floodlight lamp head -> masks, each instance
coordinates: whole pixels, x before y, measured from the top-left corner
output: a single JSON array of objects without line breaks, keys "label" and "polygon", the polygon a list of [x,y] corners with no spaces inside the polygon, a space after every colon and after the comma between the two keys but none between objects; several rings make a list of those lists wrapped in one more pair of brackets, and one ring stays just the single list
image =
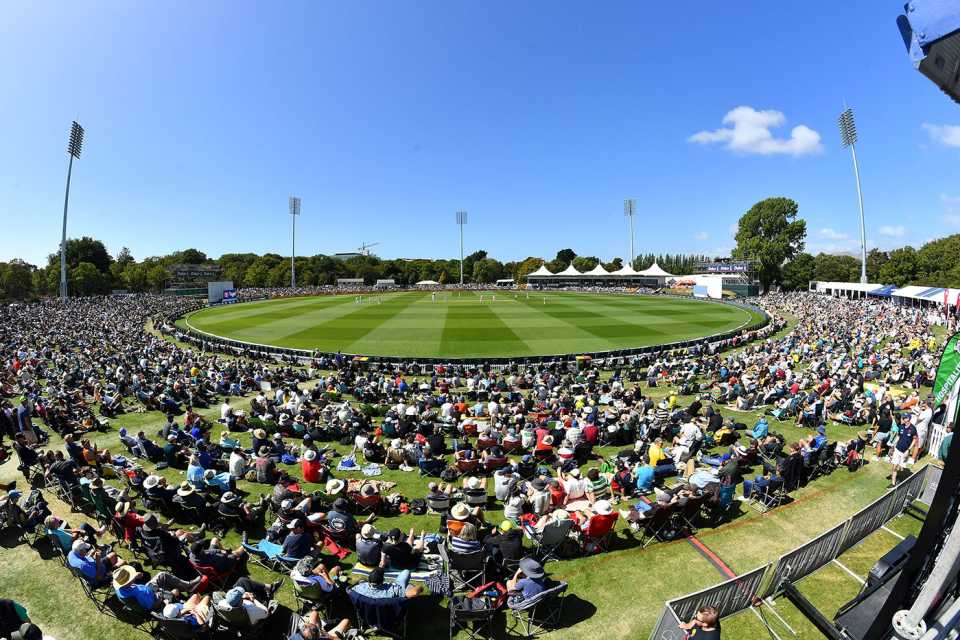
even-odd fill
[{"label": "floodlight lamp head", "polygon": [[68,154],[75,158],[79,158],[81,154],[84,135],[84,128],[75,121],[72,122],[70,137],[68,144]]},{"label": "floodlight lamp head", "polygon": [[295,197],[291,196],[289,199],[289,214],[295,216],[300,215],[300,210],[301,200],[299,197]]},{"label": "floodlight lamp head", "polygon": [[467,224],[467,212],[464,210],[458,210],[456,213],[456,224],[463,225]]},{"label": "floodlight lamp head", "polygon": [[840,130],[842,146],[845,148],[855,144],[858,138],[852,109],[848,108],[839,117],[838,122]]},{"label": "floodlight lamp head", "polygon": [[635,199],[624,199],[624,215],[628,217],[635,215]]}]

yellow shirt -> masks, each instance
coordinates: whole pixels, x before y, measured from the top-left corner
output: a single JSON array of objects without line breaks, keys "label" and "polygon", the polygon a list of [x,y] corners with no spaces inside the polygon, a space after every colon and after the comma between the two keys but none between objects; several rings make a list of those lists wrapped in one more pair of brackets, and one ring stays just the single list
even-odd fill
[{"label": "yellow shirt", "polygon": [[666,457],[661,447],[655,444],[651,444],[648,450],[648,454],[649,460],[650,465],[655,467],[660,461],[665,459]]}]

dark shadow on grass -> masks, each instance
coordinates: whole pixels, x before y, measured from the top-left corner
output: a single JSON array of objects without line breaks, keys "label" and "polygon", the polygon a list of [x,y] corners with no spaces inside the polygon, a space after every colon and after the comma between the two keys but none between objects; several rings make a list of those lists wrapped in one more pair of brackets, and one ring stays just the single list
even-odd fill
[{"label": "dark shadow on grass", "polygon": [[561,628],[568,628],[588,620],[593,617],[597,611],[597,607],[592,603],[583,599],[577,595],[568,592],[565,596],[563,602],[563,608],[561,616]]}]

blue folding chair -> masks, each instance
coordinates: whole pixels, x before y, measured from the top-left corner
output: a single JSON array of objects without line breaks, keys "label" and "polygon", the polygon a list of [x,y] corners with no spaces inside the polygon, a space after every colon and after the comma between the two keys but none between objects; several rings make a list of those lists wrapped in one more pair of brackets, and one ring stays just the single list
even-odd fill
[{"label": "blue folding chair", "polygon": [[282,546],[262,538],[254,545],[244,541],[242,543],[243,548],[247,550],[256,563],[270,570],[285,573],[291,569],[298,563],[298,559],[285,556],[283,554]]}]

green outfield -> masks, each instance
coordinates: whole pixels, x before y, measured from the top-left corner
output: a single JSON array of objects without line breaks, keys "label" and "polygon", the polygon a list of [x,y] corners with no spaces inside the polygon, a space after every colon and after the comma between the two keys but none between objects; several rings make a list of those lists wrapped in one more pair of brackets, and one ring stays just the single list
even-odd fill
[{"label": "green outfield", "polygon": [[204,309],[187,316],[183,323],[196,330],[222,337],[270,346],[371,355],[427,357],[508,357],[593,352],[654,345],[713,335],[748,325],[760,317],[742,308],[710,302],[651,296],[521,292],[505,290],[493,292],[409,292],[363,296],[347,295],[281,299]]}]

